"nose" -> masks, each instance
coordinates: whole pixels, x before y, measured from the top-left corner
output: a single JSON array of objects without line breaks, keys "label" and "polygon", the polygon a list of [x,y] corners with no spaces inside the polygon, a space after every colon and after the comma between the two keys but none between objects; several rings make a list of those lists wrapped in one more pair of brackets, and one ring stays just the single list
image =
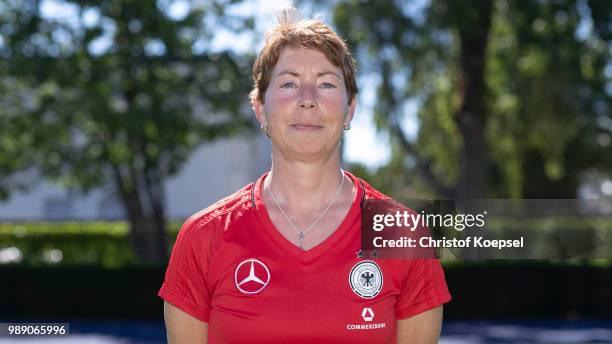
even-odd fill
[{"label": "nose", "polygon": [[316,90],[314,86],[314,85],[304,83],[300,89],[299,107],[302,108],[306,109],[315,108],[316,106],[316,101],[315,96]]}]

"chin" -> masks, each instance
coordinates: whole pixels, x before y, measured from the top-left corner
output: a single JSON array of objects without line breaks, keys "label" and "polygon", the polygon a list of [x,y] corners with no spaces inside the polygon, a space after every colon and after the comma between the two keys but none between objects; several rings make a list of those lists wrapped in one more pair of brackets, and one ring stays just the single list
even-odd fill
[{"label": "chin", "polygon": [[295,155],[305,158],[328,157],[333,154],[336,149],[339,145],[331,146],[325,146],[319,143],[311,143],[309,144],[302,144],[294,146],[291,149]]},{"label": "chin", "polygon": [[296,155],[304,157],[314,157],[319,156],[325,153],[325,149],[321,147],[315,147],[311,146],[309,147],[296,147],[292,150]]},{"label": "chin", "polygon": [[285,142],[284,146],[287,151],[291,152],[292,155],[304,158],[308,158],[323,157],[331,155],[339,146],[339,140],[331,140],[331,138],[324,139],[320,137],[313,138],[301,137],[295,137],[295,136]]}]

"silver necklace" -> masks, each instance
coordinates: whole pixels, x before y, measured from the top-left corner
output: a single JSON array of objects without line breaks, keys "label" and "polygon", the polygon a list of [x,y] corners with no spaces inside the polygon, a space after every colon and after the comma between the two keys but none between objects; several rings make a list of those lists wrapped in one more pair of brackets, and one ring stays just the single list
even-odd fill
[{"label": "silver necklace", "polygon": [[314,226],[327,212],[336,201],[344,184],[346,178],[342,169],[340,169],[342,180],[341,184],[332,200],[322,213],[319,216],[307,229],[300,231],[283,209],[278,202],[272,193],[268,182],[267,191],[278,208],[288,221],[297,235],[298,239],[298,244],[301,249],[303,249],[303,245],[304,237]]}]

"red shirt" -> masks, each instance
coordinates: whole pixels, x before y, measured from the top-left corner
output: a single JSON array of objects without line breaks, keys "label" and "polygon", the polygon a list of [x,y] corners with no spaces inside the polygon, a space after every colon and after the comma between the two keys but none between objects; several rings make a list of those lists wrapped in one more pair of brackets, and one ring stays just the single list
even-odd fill
[{"label": "red shirt", "polygon": [[361,180],[346,172],[357,188],[353,205],[337,230],[323,242],[306,252],[285,239],[273,225],[261,197],[261,189],[266,175],[241,190],[192,216],[184,224],[178,236],[159,296],[194,317],[208,324],[209,343],[395,343],[396,321],[442,305],[451,299],[444,278],[444,273],[438,261],[429,259],[401,260],[374,259],[356,255],[360,248],[360,203],[363,197],[370,199],[382,199],[386,197]]}]

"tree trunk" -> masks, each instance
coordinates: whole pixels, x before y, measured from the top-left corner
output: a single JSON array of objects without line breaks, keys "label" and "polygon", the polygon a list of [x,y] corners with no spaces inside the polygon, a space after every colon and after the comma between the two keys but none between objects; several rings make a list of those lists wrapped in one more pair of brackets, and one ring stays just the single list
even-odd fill
[{"label": "tree trunk", "polygon": [[458,23],[461,50],[460,61],[459,90],[461,98],[461,102],[458,110],[455,114],[455,119],[463,140],[463,144],[459,158],[460,169],[455,198],[459,199],[474,198],[484,198],[487,194],[487,148],[485,138],[486,119],[487,115],[485,73],[486,51],[487,43],[490,27],[492,6],[490,1],[483,1],[477,6],[466,2],[463,11],[470,12],[472,20]]},{"label": "tree trunk", "polygon": [[113,166],[113,171],[114,179],[126,212],[130,226],[129,237],[135,252],[137,256],[141,261],[149,263],[164,263],[167,259],[167,244],[165,228],[165,220],[163,215],[155,217],[153,211],[147,211],[144,206],[138,183],[138,179],[132,167],[128,173],[122,173],[121,169],[117,166]]},{"label": "tree trunk", "polygon": [[148,199],[151,206],[152,216],[154,224],[154,235],[157,246],[157,250],[159,253],[159,259],[164,262],[168,260],[168,239],[166,229],[166,223],[164,200],[163,180],[159,176],[158,171],[151,168],[145,172],[146,176],[145,181]]}]

